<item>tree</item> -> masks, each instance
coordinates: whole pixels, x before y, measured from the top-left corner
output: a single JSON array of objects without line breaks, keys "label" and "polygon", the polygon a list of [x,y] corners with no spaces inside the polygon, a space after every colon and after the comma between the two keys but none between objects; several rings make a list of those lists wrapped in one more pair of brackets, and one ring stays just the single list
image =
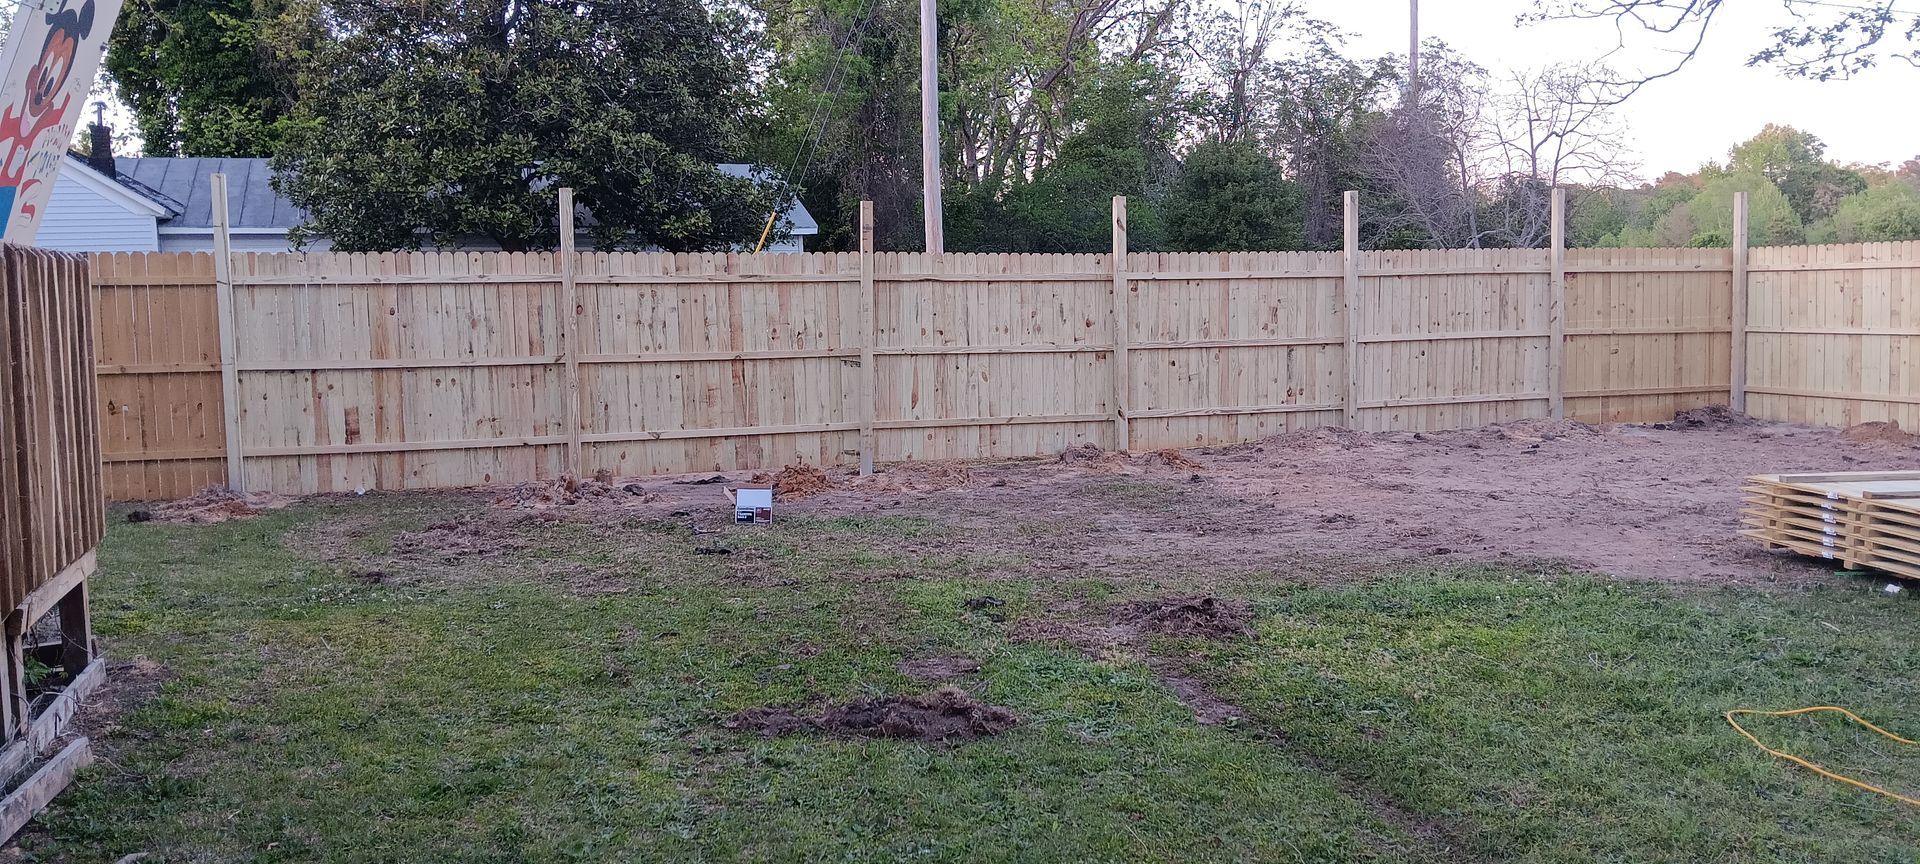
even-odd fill
[{"label": "tree", "polygon": [[1758,173],[1779,188],[1803,222],[1810,223],[1831,216],[1842,198],[1866,189],[1866,179],[1858,172],[1839,167],[1824,159],[1825,145],[1818,137],[1787,126],[1768,124],[1759,134],[1730,150],[1730,171]]},{"label": "tree", "polygon": [[1386,201],[1374,209],[1376,226],[1385,233],[1420,237],[1420,245],[1443,247],[1479,246],[1481,238],[1478,170],[1487,132],[1487,102],[1490,97],[1486,71],[1438,40],[1423,43],[1424,69],[1416,88],[1392,114],[1373,125],[1362,154],[1364,173],[1386,193]]},{"label": "tree", "polygon": [[[1899,7],[1901,0],[1860,0],[1851,3],[1828,0],[1781,0],[1793,23],[1771,29],[1747,58],[1748,66],[1770,66],[1788,76],[1822,81],[1847,78],[1888,61],[1902,62],[1920,69],[1920,14]],[[1728,0],[1534,0],[1534,11],[1520,17],[1521,23],[1557,20],[1592,21],[1611,23],[1618,40],[1615,51],[1626,49],[1635,39],[1649,41],[1667,60],[1641,73],[1596,80],[1592,98],[1613,103],[1630,97],[1647,83],[1674,75],[1695,57]]]},{"label": "tree", "polygon": [[719,249],[754,240],[782,193],[771,185],[725,176],[713,164],[735,154],[744,102],[743,63],[720,52],[728,36],[724,23],[693,0],[625,0],[616,4],[570,0],[453,0],[441,5],[359,0],[327,0],[322,13],[337,31],[298,80],[301,93],[285,147],[274,161],[280,191],[311,214],[302,234],[323,234],[341,249],[407,248],[484,237],[509,250],[552,244],[557,235],[553,188],[571,185],[592,215],[588,229],[601,248]]},{"label": "tree", "polygon": [[1271,120],[1264,137],[1301,189],[1305,240],[1308,248],[1336,248],[1340,241],[1341,225],[1340,195],[1347,189],[1370,187],[1361,156],[1373,123],[1383,115],[1383,103],[1402,78],[1393,58],[1358,61],[1343,56],[1330,33],[1313,34],[1301,50],[1271,62]]},{"label": "tree", "polygon": [[102,65],[133,114],[148,155],[270,156],[283,138],[294,100],[292,71],[262,36],[267,20],[295,13],[274,0],[148,0],[124,4]]},{"label": "tree", "polygon": [[1731,245],[1733,233],[1733,203],[1736,192],[1749,193],[1749,242],[1754,245],[1786,245],[1802,242],[1805,236],[1802,224],[1783,193],[1760,173],[1708,170],[1704,179],[1670,183],[1658,189],[1649,203],[1620,236],[1621,245],[1659,247],[1687,246],[1708,247]]},{"label": "tree", "polygon": [[1836,242],[1874,242],[1920,240],[1920,185],[1906,180],[1897,180],[1842,199],[1832,218],[1830,239]]},{"label": "tree", "polygon": [[[1492,143],[1482,171],[1489,179],[1487,214],[1477,240],[1488,245],[1539,247],[1550,240],[1552,190],[1557,186],[1612,186],[1630,179],[1637,167],[1629,159],[1624,127],[1611,105],[1582,99],[1587,83],[1610,74],[1601,66],[1557,66],[1531,73],[1515,72],[1507,83],[1509,89],[1493,98],[1486,136]],[[1569,196],[1569,206],[1578,209],[1578,196]]]},{"label": "tree", "polygon": [[1179,251],[1290,250],[1304,248],[1301,202],[1298,187],[1285,178],[1278,163],[1249,142],[1208,141],[1191,149],[1162,207],[1167,247]]}]

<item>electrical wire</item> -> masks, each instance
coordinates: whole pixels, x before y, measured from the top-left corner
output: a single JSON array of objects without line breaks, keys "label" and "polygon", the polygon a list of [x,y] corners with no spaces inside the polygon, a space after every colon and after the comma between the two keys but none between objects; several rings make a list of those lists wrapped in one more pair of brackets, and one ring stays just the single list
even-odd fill
[{"label": "electrical wire", "polygon": [[1767,711],[1752,709],[1736,709],[1725,712],[1723,716],[1728,724],[1757,747],[1772,756],[1796,764],[1826,778],[1899,801],[1911,806],[1920,807],[1920,799],[1907,796],[1834,772],[1801,757],[1769,747],[1735,720],[1736,715],[1774,717],[1790,717],[1823,712],[1841,714],[1852,722],[1885,738],[1906,746],[1920,746],[1920,742],[1898,736],[1867,721],[1847,709],[1831,706],[1816,706],[1783,711]]}]

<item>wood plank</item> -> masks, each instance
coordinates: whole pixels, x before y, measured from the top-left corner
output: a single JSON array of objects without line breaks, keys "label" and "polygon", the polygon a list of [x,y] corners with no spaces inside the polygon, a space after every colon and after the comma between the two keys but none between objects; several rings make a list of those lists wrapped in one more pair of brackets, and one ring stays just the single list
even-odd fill
[{"label": "wood plank", "polygon": [[47,807],[55,797],[69,785],[77,772],[92,763],[93,757],[88,737],[80,737],[70,743],[4,799],[0,801],[0,837],[10,839],[31,821],[32,817]]},{"label": "wood plank", "polygon": [[1748,271],[1749,267],[1749,208],[1747,192],[1741,191],[1734,194],[1732,295],[1730,409],[1737,414],[1745,414],[1747,410],[1750,291]]},{"label": "wood plank", "polygon": [[859,324],[860,366],[857,409],[860,417],[859,470],[862,476],[873,475],[875,463],[876,378],[876,363],[875,239],[874,209],[872,200],[861,200],[859,208],[858,240],[861,271],[859,306]]},{"label": "wood plank", "polygon": [[576,288],[575,207],[572,187],[562,187],[558,192],[559,263],[560,279],[556,318],[560,327],[560,344],[565,363],[563,373],[563,418],[568,470],[576,477],[585,476],[582,443],[580,368],[580,305]]},{"label": "wood plank", "polygon": [[1566,189],[1556,186],[1552,191],[1550,210],[1550,276],[1547,307],[1548,335],[1546,373],[1549,390],[1549,410],[1551,418],[1560,419],[1565,417],[1565,393],[1564,374],[1566,339],[1565,316],[1566,270]]},{"label": "wood plank", "polygon": [[211,178],[211,192],[217,316],[219,339],[224,440],[228,487],[244,493],[247,489],[243,448],[241,442],[238,373],[238,337],[235,313],[227,179],[224,173],[214,173]]},{"label": "wood plank", "polygon": [[1359,350],[1359,326],[1356,305],[1361,286],[1359,265],[1358,234],[1359,205],[1357,191],[1346,191],[1343,196],[1344,280],[1338,304],[1345,329],[1344,349],[1345,383],[1343,394],[1343,424],[1348,428],[1358,428],[1359,397],[1361,376]]},{"label": "wood plank", "polygon": [[1114,408],[1114,428],[1113,449],[1124,453],[1131,448],[1129,410],[1133,390],[1131,361],[1128,351],[1132,333],[1131,292],[1126,273],[1128,254],[1128,219],[1127,200],[1125,196],[1114,196],[1111,203],[1111,243],[1110,260],[1112,271],[1112,333],[1113,349],[1111,359]]}]

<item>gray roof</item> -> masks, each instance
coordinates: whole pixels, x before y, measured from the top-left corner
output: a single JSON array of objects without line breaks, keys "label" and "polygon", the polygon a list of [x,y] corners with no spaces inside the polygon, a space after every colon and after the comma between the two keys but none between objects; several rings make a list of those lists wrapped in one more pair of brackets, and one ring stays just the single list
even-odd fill
[{"label": "gray roof", "polygon": [[[210,176],[219,172],[227,175],[230,220],[232,227],[290,229],[304,222],[306,213],[270,188],[273,172],[266,158],[212,158],[116,157],[115,162],[121,182],[178,214],[164,223],[169,227],[212,228]],[[798,200],[786,215],[793,233],[800,235],[818,234],[818,224]],[[715,167],[732,176],[759,178],[770,176],[766,169],[738,163],[722,163]]]},{"label": "gray roof", "polygon": [[180,214],[164,223],[169,227],[212,228],[210,175],[221,172],[227,175],[229,217],[234,228],[293,228],[305,220],[304,212],[273,191],[270,185],[272,171],[266,158],[149,158],[117,157],[115,161],[119,176],[160,195],[158,202]]}]

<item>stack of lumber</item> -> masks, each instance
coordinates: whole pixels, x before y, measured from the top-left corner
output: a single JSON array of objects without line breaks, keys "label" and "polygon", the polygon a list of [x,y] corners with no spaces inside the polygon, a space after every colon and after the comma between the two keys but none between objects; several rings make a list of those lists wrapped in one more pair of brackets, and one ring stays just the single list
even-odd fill
[{"label": "stack of lumber", "polygon": [[1849,568],[1872,568],[1908,578],[1920,579],[1920,471],[1760,475],[1748,478],[1745,486],[1742,535],[1759,540],[1768,547],[1835,561]]}]

